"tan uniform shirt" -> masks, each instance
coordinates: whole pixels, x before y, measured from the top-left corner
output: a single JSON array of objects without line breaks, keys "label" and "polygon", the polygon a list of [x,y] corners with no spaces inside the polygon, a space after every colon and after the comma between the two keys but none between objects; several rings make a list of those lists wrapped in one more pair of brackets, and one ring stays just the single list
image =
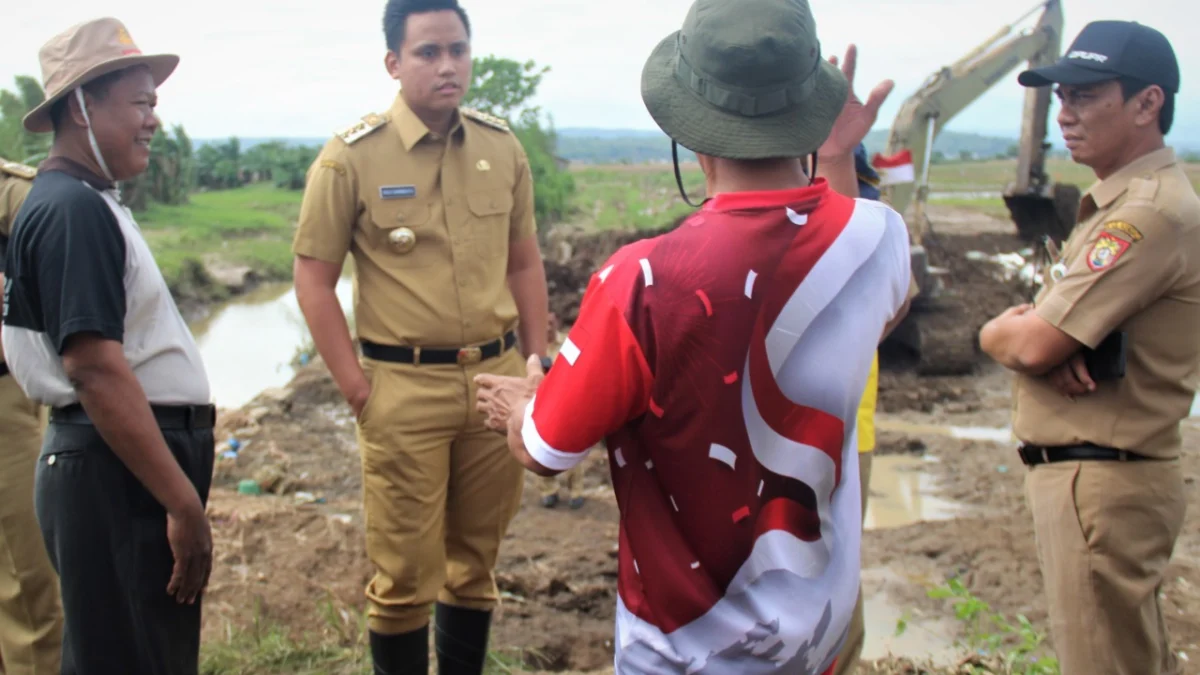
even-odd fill
[{"label": "tan uniform shirt", "polygon": [[[32,181],[36,174],[36,170],[30,167],[5,160],[0,157],[0,237],[7,237],[11,235],[12,227],[19,209],[32,187]],[[0,343],[0,362],[4,362],[3,347]],[[0,259],[0,272],[3,272],[3,261]],[[0,247],[0,256],[3,255],[3,247]]]},{"label": "tan uniform shirt", "polygon": [[1022,441],[1036,445],[1055,446],[1088,442],[1160,458],[1177,458],[1181,444],[1179,422],[1188,415],[1200,377],[1200,200],[1170,148],[1145,155],[1087,191],[1080,206],[1080,221],[1064,246],[1062,262],[1068,267],[1065,277],[1055,283],[1051,279],[1035,300],[1038,315],[1092,349],[1113,331],[1126,330],[1128,340],[1125,378],[1099,384],[1096,392],[1069,401],[1042,378],[1017,375],[1013,432]]},{"label": "tan uniform shirt", "polygon": [[398,95],[389,114],[364,116],[363,122],[329,140],[311,167],[293,248],[296,254],[338,264],[351,252],[356,268],[355,317],[359,337],[379,344],[454,347],[494,340],[515,327],[519,312],[507,284],[509,244],[535,234],[533,186],[528,160],[518,140],[502,121],[464,109],[446,138],[431,133]]}]

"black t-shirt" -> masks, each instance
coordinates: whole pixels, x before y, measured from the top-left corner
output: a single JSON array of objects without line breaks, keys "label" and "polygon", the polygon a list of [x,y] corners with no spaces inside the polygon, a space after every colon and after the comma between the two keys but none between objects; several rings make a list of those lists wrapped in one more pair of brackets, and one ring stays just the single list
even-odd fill
[{"label": "black t-shirt", "polygon": [[77,179],[59,171],[48,171],[39,176],[25,201],[7,246],[5,269],[4,324],[45,334],[60,356],[68,338],[76,333],[91,332],[116,341],[123,340],[126,309],[126,292],[123,279],[126,262],[126,243],[114,214],[101,196]]}]

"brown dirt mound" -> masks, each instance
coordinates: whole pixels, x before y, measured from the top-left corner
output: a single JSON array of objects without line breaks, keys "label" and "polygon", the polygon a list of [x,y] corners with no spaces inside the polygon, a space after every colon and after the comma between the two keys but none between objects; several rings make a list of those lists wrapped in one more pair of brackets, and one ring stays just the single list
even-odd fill
[{"label": "brown dirt mound", "polygon": [[577,319],[580,301],[592,274],[614,253],[622,247],[639,240],[659,236],[672,230],[681,222],[682,217],[666,227],[650,230],[642,230],[587,232],[576,229],[560,229],[549,236],[549,252],[544,262],[550,299],[550,309],[564,325],[569,326]]}]

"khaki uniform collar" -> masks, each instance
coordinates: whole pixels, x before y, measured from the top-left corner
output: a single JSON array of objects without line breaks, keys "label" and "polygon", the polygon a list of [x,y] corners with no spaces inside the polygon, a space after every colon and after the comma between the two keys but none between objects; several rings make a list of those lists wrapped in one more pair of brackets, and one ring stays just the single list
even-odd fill
[{"label": "khaki uniform collar", "polygon": [[1096,183],[1088,190],[1087,195],[1091,197],[1097,209],[1104,209],[1113,204],[1126,190],[1132,180],[1149,172],[1154,172],[1172,165],[1176,163],[1176,157],[1172,148],[1165,147],[1140,157],[1122,168],[1108,178]]},{"label": "khaki uniform collar", "polygon": [[[403,95],[398,92],[390,112],[391,117],[406,151],[411,151],[414,146],[428,136],[434,136],[429,129],[411,109],[404,100]],[[450,130],[450,135],[454,136],[461,131],[466,132],[460,115],[457,111]]]}]

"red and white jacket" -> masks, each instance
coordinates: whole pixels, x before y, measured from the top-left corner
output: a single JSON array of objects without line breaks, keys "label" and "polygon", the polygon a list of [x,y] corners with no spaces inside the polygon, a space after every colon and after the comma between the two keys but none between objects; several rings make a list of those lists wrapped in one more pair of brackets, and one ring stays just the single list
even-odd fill
[{"label": "red and white jacket", "polygon": [[910,279],[908,232],[899,214],[879,202],[843,198],[820,180],[805,189],[720,195],[669,234],[623,247],[591,278],[578,319],[526,413],[522,439],[533,458],[553,470],[572,468],[601,439],[606,441],[620,514],[616,673],[823,673],[829,669],[844,639],[857,598],[862,515],[855,433],[856,411],[882,331],[904,303]]}]

